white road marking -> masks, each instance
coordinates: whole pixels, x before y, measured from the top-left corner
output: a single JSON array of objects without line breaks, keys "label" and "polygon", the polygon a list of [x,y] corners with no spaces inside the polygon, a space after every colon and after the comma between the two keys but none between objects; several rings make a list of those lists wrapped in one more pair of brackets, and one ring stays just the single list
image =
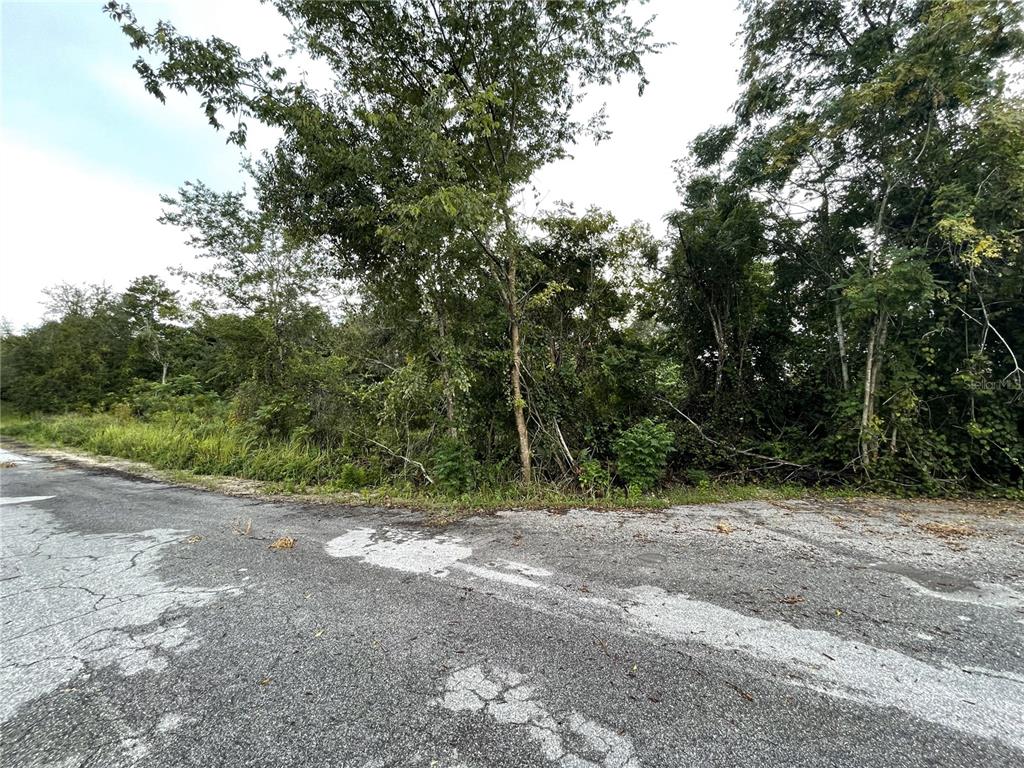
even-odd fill
[{"label": "white road marking", "polygon": [[472,556],[472,549],[464,545],[461,538],[441,535],[430,537],[418,533],[386,528],[378,530],[370,528],[357,528],[326,543],[325,552],[334,558],[358,557],[365,563],[408,572],[428,574],[436,578],[444,578],[453,567],[475,577],[531,589],[548,589],[545,585],[527,576],[545,577],[551,575],[550,571],[513,561],[503,560],[489,563],[488,567],[462,562]]},{"label": "white road marking", "polygon": [[548,589],[546,585],[514,573],[506,573],[490,568],[483,567],[461,562],[453,563],[453,567],[475,576],[512,585],[534,589]]},{"label": "white road marking", "polygon": [[448,568],[458,561],[470,557],[472,549],[461,544],[461,538],[442,536],[429,538],[414,532],[406,532],[385,528],[380,531],[370,528],[358,528],[328,542],[325,546],[326,553],[333,557],[359,557],[366,563],[403,571],[428,574],[435,577],[445,577],[448,573]]},{"label": "white road marking", "polygon": [[824,631],[798,628],[784,622],[762,619],[651,586],[642,586],[629,590],[634,602],[623,607],[628,620],[641,631],[652,631],[667,638],[699,643],[721,651],[735,650],[761,661],[788,665],[801,675],[791,683],[865,704],[894,707],[921,719],[1024,749],[1024,689],[1002,672],[991,670],[972,674],[955,667],[937,667],[893,650],[848,640]]},{"label": "white road marking", "polygon": [[33,496],[0,498],[0,506],[37,502],[51,499],[56,497],[52,496]]},{"label": "white road marking", "polygon": [[1024,595],[1013,589],[1000,584],[987,582],[977,582],[975,588],[952,591],[940,591],[930,589],[906,576],[900,576],[906,586],[919,594],[936,599],[979,605],[991,608],[1004,609],[1016,609],[1024,607]]},{"label": "white road marking", "polygon": [[552,576],[552,572],[548,570],[516,561],[506,560],[501,560],[496,564],[530,577],[539,577],[543,578]]},{"label": "white road marking", "polygon": [[[558,610],[603,608],[607,621],[620,620],[637,632],[704,646],[714,652],[737,651],[756,661],[789,668],[789,683],[833,697],[871,706],[892,706],[923,720],[986,738],[993,738],[1017,748],[1024,748],[1024,688],[998,669],[970,672],[951,666],[935,666],[897,651],[849,640],[829,632],[796,627],[785,622],[758,618],[708,602],[643,584],[632,589],[604,588],[597,595],[573,596],[569,592]],[[473,550],[458,537],[426,535],[390,529],[357,528],[327,543],[325,550],[334,557],[358,557],[365,563],[442,578],[459,572],[521,589],[493,591],[499,599],[522,602],[523,596],[551,587],[524,574],[523,564],[493,559],[484,566],[469,562]],[[494,697],[484,694],[499,682],[479,682],[481,688],[453,687],[441,703],[449,708],[482,707]],[[981,600],[973,593],[953,597],[994,607],[1013,607],[1017,593],[983,584]],[[544,728],[533,732],[534,738],[550,746],[550,754],[561,753],[561,737]],[[488,711],[510,723],[516,710],[508,700],[505,705],[488,705]],[[543,611],[552,607],[527,600],[524,605]],[[528,565],[531,574],[553,574]],[[597,765],[585,760],[575,765]]]}]

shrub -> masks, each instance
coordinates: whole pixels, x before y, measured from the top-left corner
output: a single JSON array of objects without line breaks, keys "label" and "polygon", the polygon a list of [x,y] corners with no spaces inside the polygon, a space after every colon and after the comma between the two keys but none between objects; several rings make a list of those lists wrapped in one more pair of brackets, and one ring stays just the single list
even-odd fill
[{"label": "shrub", "polygon": [[342,465],[337,482],[339,486],[348,490],[354,490],[367,485],[367,472],[362,466],[347,462]]},{"label": "shrub", "polygon": [[613,445],[617,461],[618,473],[630,492],[644,492],[650,490],[661,478],[664,472],[668,455],[674,445],[674,434],[664,425],[645,419],[622,433],[615,441]]},{"label": "shrub", "polygon": [[582,457],[579,463],[579,472],[578,479],[581,490],[592,497],[607,495],[611,483],[611,479],[608,470],[603,467],[599,461],[590,457]]},{"label": "shrub", "polygon": [[684,472],[685,479],[688,484],[700,487],[710,486],[711,478],[708,472],[702,469],[690,468]]},{"label": "shrub", "polygon": [[142,418],[150,418],[162,414],[171,414],[207,417],[222,405],[217,395],[205,391],[201,383],[192,375],[182,375],[170,379],[165,383],[137,381],[130,387],[120,403],[116,404],[112,410],[129,408],[132,415]]},{"label": "shrub", "polygon": [[446,438],[440,442],[433,456],[433,468],[436,482],[440,489],[447,492],[463,493],[472,489],[475,485],[478,463],[473,455],[472,449],[463,442],[455,438]]},{"label": "shrub", "polygon": [[285,391],[280,388],[273,388],[254,381],[249,381],[241,385],[234,399],[234,417],[250,436],[261,438],[286,439],[297,429],[306,425],[309,419],[309,408],[298,395]]}]

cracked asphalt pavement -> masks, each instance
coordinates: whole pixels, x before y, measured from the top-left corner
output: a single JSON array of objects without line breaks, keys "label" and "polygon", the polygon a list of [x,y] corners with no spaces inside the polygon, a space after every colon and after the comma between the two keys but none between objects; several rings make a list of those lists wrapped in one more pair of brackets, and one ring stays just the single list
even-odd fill
[{"label": "cracked asphalt pavement", "polygon": [[[237,498],[118,475],[41,457],[0,451],[0,642],[0,761],[5,766],[343,766],[352,768],[538,766],[629,768],[664,766],[995,766],[1024,764],[1024,516],[1016,506],[882,501],[742,503],[674,508],[660,512],[514,511],[472,517],[442,529],[427,527],[417,512]],[[270,547],[280,536],[294,539],[293,547]]]}]

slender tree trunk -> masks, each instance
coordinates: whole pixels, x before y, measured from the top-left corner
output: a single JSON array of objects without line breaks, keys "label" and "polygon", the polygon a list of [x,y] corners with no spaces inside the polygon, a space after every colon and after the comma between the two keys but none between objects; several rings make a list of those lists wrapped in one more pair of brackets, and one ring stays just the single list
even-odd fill
[{"label": "slender tree trunk", "polygon": [[511,357],[510,374],[515,424],[518,438],[521,468],[523,482],[528,484],[532,481],[531,456],[529,434],[525,413],[526,405],[523,390],[521,338],[521,328],[518,303],[517,266],[517,237],[511,211],[506,208],[504,212],[504,219],[507,255],[505,266],[505,286],[507,310],[509,318],[510,346]]},{"label": "slender tree trunk", "polygon": [[842,387],[845,392],[849,389],[849,374],[847,357],[845,339],[845,334],[841,307],[837,299],[834,305],[837,331],[837,337],[842,379]]},{"label": "slender tree trunk", "polygon": [[723,381],[724,366],[726,358],[728,354],[728,347],[725,335],[724,323],[721,322],[717,314],[712,310],[710,314],[713,332],[715,337],[717,349],[716,362],[716,374],[715,387],[716,393],[720,391]]},{"label": "slender tree trunk", "polygon": [[[881,369],[882,355],[888,328],[888,313],[879,309],[870,333],[865,364],[865,375],[860,435],[861,464],[867,470],[877,454],[878,438],[873,429],[877,391],[877,380]],[[875,248],[879,246],[887,203],[893,187],[892,180],[887,180],[884,194],[880,202],[874,228],[875,243],[872,243],[868,253],[868,271],[871,276],[875,277]]]},{"label": "slender tree trunk", "polygon": [[860,433],[861,455],[862,467],[869,468],[877,454],[878,439],[873,426],[876,408],[878,382],[881,370],[883,349],[887,338],[888,326],[888,314],[882,311],[877,317],[870,333],[865,364],[865,375]]},{"label": "slender tree trunk", "polygon": [[161,385],[166,384],[168,369],[168,365],[165,361],[162,365],[162,370]]},{"label": "slender tree trunk", "polygon": [[455,439],[458,433],[455,417],[455,395],[450,368],[451,363],[448,348],[446,317],[443,310],[439,309],[435,301],[435,311],[437,319],[439,336],[441,343],[440,357],[442,372],[443,395],[445,403],[445,409],[447,424],[447,431],[450,438]]},{"label": "slender tree trunk", "polygon": [[[522,475],[525,483],[531,483],[531,459],[528,429],[525,416],[525,402],[522,392],[522,370],[520,336],[520,326],[517,312],[514,306],[509,306],[512,362],[511,367],[511,380],[515,423],[518,436]],[[510,273],[510,286],[514,284],[514,268]]]},{"label": "slender tree trunk", "polygon": [[454,439],[458,436],[458,431],[455,422],[455,401],[454,394],[446,375],[445,388],[445,398],[446,418],[448,422],[448,426],[447,430],[450,438]]},{"label": "slender tree trunk", "polygon": [[869,336],[865,364],[865,371],[860,432],[860,456],[862,465],[866,468],[870,465],[869,434],[870,425],[873,415],[873,395],[871,382],[874,365],[875,341],[875,334],[872,330]]}]

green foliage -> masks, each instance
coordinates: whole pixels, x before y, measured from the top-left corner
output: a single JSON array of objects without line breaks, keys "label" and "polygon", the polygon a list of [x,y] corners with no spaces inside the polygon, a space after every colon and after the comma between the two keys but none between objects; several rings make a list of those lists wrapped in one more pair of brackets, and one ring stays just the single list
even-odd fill
[{"label": "green foliage", "polygon": [[472,448],[457,438],[449,437],[441,440],[434,452],[432,462],[434,478],[439,488],[445,492],[457,494],[468,492],[475,487],[478,473],[478,463],[473,454]]},{"label": "green foliage", "polygon": [[337,479],[337,484],[344,489],[354,490],[362,487],[366,485],[368,481],[368,474],[364,468],[351,462],[347,462],[341,465],[341,470]]},{"label": "green foliage", "polygon": [[13,437],[84,449],[93,453],[147,462],[161,469],[184,470],[201,475],[228,475],[257,480],[288,482],[300,487],[328,482],[339,469],[336,456],[301,441],[252,442],[224,422],[176,417],[170,413],[151,421],[119,418],[108,414],[75,415],[70,414],[11,427],[5,426],[5,433]]},{"label": "green foliage", "polygon": [[252,193],[216,191],[192,181],[166,200],[165,222],[183,229],[204,266],[184,276],[202,295],[190,305],[154,275],[139,277],[122,294],[98,286],[54,288],[45,323],[1,340],[0,391],[5,409],[62,414],[33,426],[42,438],[183,468],[347,489],[373,485],[408,494],[564,500],[567,483],[614,504],[608,466],[631,491],[650,490],[668,472],[689,482],[695,498],[716,488],[716,477],[842,482],[933,492],[1024,486],[1024,109],[1013,76],[1024,58],[1021,4],[995,0],[934,3],[744,1],[742,89],[733,122],[698,135],[678,169],[681,199],[665,243],[603,211],[557,206],[528,219],[514,202],[537,170],[601,125],[581,123],[576,109],[587,88],[626,74],[643,75],[643,58],[659,48],[619,1],[576,3],[406,1],[338,4],[289,0],[277,4],[303,47],[331,68],[337,86],[323,92],[291,80],[267,55],[245,60],[227,40],[191,40],[165,21],[149,29],[117,2],[107,6],[141,56],[136,68],[149,92],[199,91],[211,124],[238,123],[228,138],[242,144],[247,120],[267,123],[283,138],[251,166]]},{"label": "green foliage", "polygon": [[690,468],[684,471],[684,477],[687,483],[699,487],[704,487],[710,484],[711,478],[708,472],[704,470],[692,468]]},{"label": "green foliage", "polygon": [[607,469],[596,459],[589,457],[582,457],[579,462],[579,470],[578,479],[580,488],[584,493],[593,498],[607,496],[611,487],[611,476]]},{"label": "green foliage", "polygon": [[645,419],[620,434],[614,444],[618,475],[632,494],[636,492],[645,492],[653,488],[661,479],[665,471],[668,456],[674,445],[674,435],[665,425]]}]

